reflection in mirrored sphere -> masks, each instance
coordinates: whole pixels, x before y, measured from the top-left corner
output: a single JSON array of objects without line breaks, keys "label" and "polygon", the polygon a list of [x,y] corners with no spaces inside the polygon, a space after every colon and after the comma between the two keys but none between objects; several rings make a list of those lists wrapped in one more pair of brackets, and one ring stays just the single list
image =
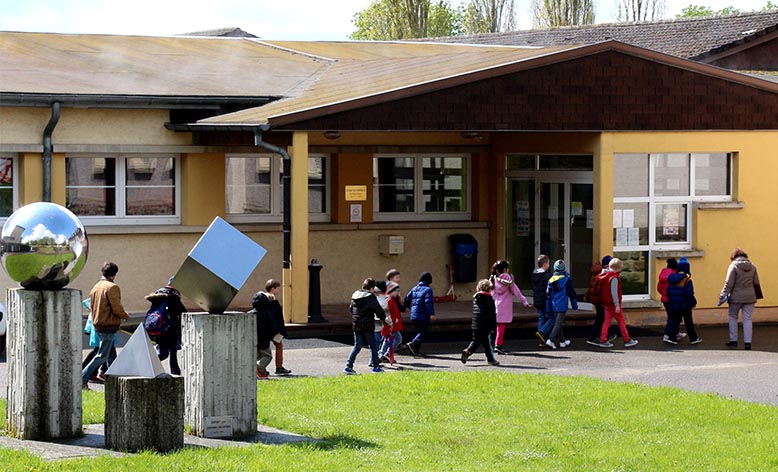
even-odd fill
[{"label": "reflection in mirrored sphere", "polygon": [[27,289],[40,290],[54,290],[62,288],[75,279],[86,264],[88,250],[87,237],[82,223],[71,211],[59,205],[45,202],[38,202],[24,206],[13,213],[4,224],[0,236],[2,251],[0,258],[3,266],[11,278]]}]

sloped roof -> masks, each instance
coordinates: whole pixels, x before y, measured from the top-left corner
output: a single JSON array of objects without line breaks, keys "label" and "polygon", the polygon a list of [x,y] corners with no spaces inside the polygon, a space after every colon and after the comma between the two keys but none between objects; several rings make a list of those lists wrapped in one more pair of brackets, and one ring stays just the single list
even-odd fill
[{"label": "sloped roof", "polygon": [[[593,45],[574,47],[519,48],[455,47],[446,53],[446,45],[421,43],[358,43],[354,50],[347,46],[355,43],[309,43],[275,42],[276,46],[292,48],[306,52],[327,51],[341,58],[324,69],[305,92],[296,97],[285,98],[263,106],[200,120],[197,124],[244,126],[272,125],[281,126],[320,116],[408,97],[486,78],[520,71],[612,50],[727,80],[778,93],[778,85],[733,72],[614,41],[609,41]],[[407,57],[402,54],[413,50],[414,46],[419,48],[419,54]],[[361,57],[369,52],[371,59],[357,60],[348,57]]]},{"label": "sloped roof", "polygon": [[0,93],[119,95],[186,96],[270,96],[277,97],[290,95],[299,85],[318,73],[325,65],[322,60],[301,54],[295,54],[251,39],[231,38],[163,37],[0,32]]},{"label": "sloped roof", "polygon": [[731,44],[749,40],[778,29],[778,10],[773,11],[733,15],[678,19],[647,22],[616,23],[517,31],[510,32],[426,39],[430,41],[452,43],[528,46],[576,45],[590,44],[610,40],[615,40],[660,52],[684,58],[693,59]]},{"label": "sloped roof", "polygon": [[257,36],[238,27],[225,27],[221,28],[184,33],[184,36],[220,37],[244,37],[257,38]]}]

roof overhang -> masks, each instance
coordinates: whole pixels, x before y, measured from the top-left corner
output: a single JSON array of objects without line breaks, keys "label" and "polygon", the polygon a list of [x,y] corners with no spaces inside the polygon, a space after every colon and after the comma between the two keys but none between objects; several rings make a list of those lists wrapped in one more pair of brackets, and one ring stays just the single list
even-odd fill
[{"label": "roof overhang", "polygon": [[229,107],[241,107],[246,108],[262,106],[279,98],[267,96],[170,96],[148,95],[64,94],[53,94],[0,92],[0,107],[49,107],[53,102],[58,102],[63,106],[79,108],[171,109],[208,109],[219,110]]}]

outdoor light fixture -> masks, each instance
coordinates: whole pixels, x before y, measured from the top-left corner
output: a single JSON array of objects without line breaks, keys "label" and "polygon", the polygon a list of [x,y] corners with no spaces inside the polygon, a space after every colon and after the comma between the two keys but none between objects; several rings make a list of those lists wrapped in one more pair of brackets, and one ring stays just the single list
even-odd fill
[{"label": "outdoor light fixture", "polygon": [[341,135],[339,131],[325,131],[323,134],[325,138],[332,140],[338,139]]}]

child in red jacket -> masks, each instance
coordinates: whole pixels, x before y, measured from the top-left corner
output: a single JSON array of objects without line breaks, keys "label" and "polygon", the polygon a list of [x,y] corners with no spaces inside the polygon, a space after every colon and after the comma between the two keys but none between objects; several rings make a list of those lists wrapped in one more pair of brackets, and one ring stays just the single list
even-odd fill
[{"label": "child in red jacket", "polygon": [[401,314],[399,307],[399,286],[396,282],[388,281],[386,290],[389,314],[391,319],[392,324],[384,323],[381,333],[383,341],[379,352],[382,362],[388,362],[394,365],[394,351],[402,343],[402,336],[401,331],[403,327]]},{"label": "child in red jacket", "polygon": [[613,318],[617,320],[620,332],[623,338],[625,347],[632,347],[638,344],[638,341],[629,335],[623,313],[622,294],[622,289],[620,273],[623,268],[623,264],[621,260],[617,258],[613,258],[609,264],[609,270],[602,273],[599,277],[602,294],[602,300],[605,311],[605,317],[599,342],[596,346],[607,348],[613,347],[612,343],[608,341],[607,336],[610,325]]}]

